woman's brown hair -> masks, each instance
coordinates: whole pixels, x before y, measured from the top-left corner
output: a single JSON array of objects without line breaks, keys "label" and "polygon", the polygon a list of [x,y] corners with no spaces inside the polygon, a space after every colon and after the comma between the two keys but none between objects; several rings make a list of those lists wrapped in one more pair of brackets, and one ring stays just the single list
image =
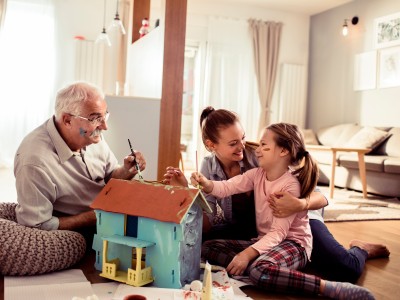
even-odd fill
[{"label": "woman's brown hair", "polygon": [[240,122],[237,114],[233,112],[223,109],[219,109],[215,110],[213,107],[209,106],[202,110],[200,118],[200,124],[202,135],[203,144],[209,152],[209,150],[206,145],[206,140],[209,140],[214,143],[217,144],[220,137],[219,134],[219,130],[226,128],[236,123],[236,122]]}]

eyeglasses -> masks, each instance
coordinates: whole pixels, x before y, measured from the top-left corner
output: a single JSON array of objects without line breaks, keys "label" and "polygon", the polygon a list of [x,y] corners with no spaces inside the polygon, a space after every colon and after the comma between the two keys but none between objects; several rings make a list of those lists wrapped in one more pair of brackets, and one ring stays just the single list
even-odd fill
[{"label": "eyeglasses", "polygon": [[78,118],[83,119],[89,122],[93,125],[97,125],[102,124],[102,123],[107,121],[109,117],[110,113],[109,114],[108,110],[104,116],[100,116],[91,118],[88,118],[77,115],[69,114],[72,116]]}]

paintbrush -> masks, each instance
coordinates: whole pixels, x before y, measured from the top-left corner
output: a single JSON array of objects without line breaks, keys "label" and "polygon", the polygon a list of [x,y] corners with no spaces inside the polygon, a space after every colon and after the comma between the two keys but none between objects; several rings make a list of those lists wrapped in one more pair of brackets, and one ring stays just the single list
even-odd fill
[{"label": "paintbrush", "polygon": [[[198,175],[198,152],[196,149],[196,172]],[[202,187],[199,183],[197,186],[198,189],[201,189]]]},{"label": "paintbrush", "polygon": [[132,155],[134,158],[134,163],[136,167],[138,173],[139,179],[139,180],[143,181],[143,177],[141,173],[139,165],[136,159],[136,155],[132,147],[132,145],[129,138],[128,137],[128,141],[129,145]]}]

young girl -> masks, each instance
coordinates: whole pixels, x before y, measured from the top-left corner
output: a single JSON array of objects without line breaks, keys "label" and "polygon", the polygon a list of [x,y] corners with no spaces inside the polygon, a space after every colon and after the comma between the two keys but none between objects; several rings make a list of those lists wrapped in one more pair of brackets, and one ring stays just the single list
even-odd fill
[{"label": "young girl", "polygon": [[220,197],[254,190],[258,237],[255,241],[229,240],[211,240],[204,243],[202,251],[202,255],[211,262],[225,266],[230,274],[237,275],[248,274],[254,284],[265,289],[277,291],[294,292],[301,292],[315,295],[320,294],[336,299],[350,298],[357,299],[375,299],[367,289],[347,283],[340,283],[321,280],[320,278],[297,271],[305,266],[311,255],[312,237],[306,211],[299,212],[285,218],[275,218],[272,213],[267,200],[272,193],[280,191],[286,191],[297,197],[307,198],[315,188],[318,176],[318,167],[306,150],[301,132],[295,125],[283,123],[270,125],[264,130],[259,146],[256,150],[257,159],[260,167],[252,169],[227,181],[211,181],[199,173],[192,173],[191,182],[195,186],[200,184],[204,192]]}]

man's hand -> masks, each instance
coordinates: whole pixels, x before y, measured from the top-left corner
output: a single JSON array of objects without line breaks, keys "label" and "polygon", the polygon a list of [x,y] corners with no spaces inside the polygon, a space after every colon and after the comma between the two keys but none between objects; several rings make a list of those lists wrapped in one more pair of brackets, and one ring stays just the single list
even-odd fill
[{"label": "man's hand", "polygon": [[146,165],[146,161],[144,157],[141,152],[135,151],[134,153],[129,155],[124,158],[124,168],[131,173],[136,174],[138,173],[137,168],[137,166],[139,166],[139,170],[142,171],[145,169]]},{"label": "man's hand", "polygon": [[137,168],[136,167],[136,163],[138,164],[140,171],[144,170],[146,166],[146,161],[143,155],[139,152],[135,151],[134,153],[135,155],[131,154],[125,157],[124,160],[124,164],[114,170],[111,177],[113,178],[129,180],[133,178],[138,172]]}]

